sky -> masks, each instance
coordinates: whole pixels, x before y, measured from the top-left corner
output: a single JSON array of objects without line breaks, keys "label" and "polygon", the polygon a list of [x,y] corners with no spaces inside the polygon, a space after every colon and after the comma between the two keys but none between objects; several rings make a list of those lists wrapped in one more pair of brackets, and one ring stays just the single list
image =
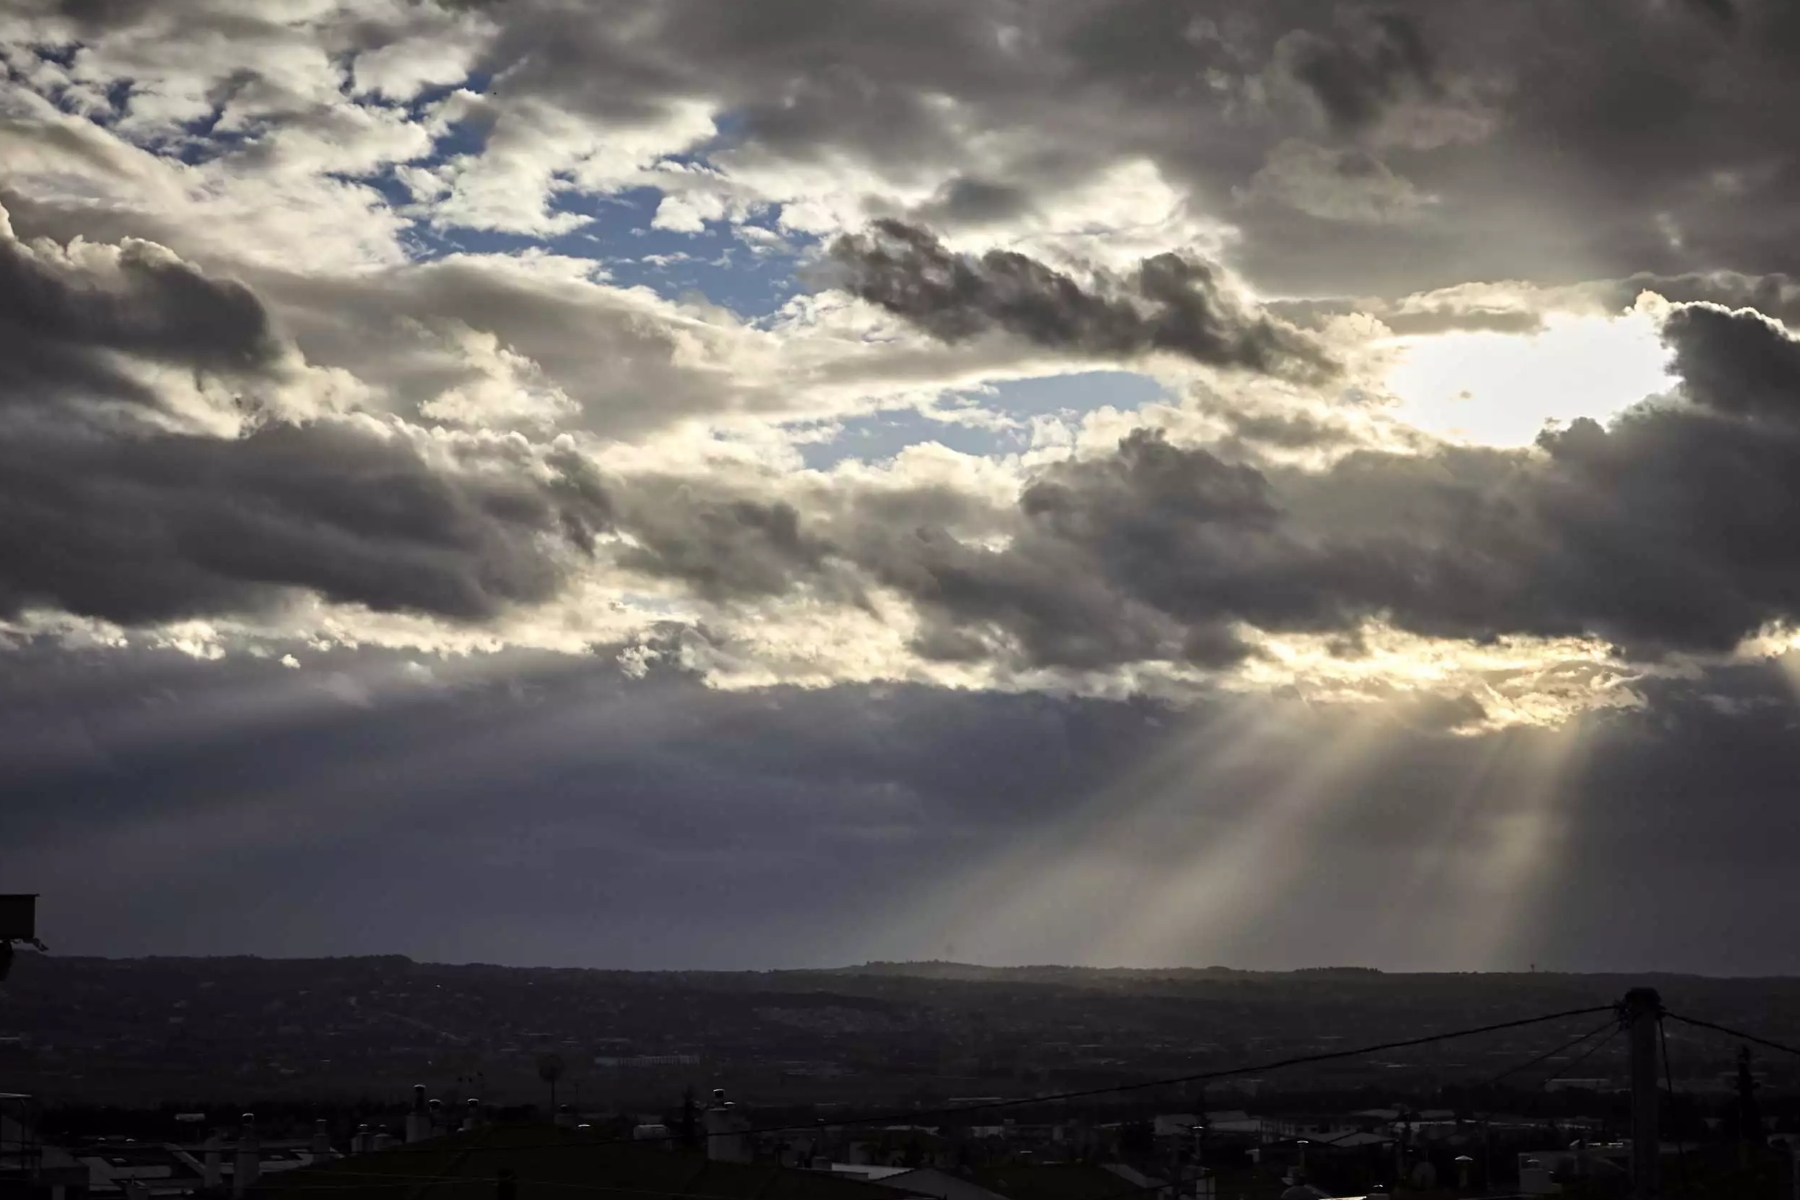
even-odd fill
[{"label": "sky", "polygon": [[1417,0],[262,0],[14,0],[0,26],[0,889],[40,892],[40,931],[55,953],[340,955],[641,968],[774,968],[902,959],[1292,968],[1800,971],[1800,944],[1785,927],[1800,839],[1800,307],[1799,10],[1781,0]]}]

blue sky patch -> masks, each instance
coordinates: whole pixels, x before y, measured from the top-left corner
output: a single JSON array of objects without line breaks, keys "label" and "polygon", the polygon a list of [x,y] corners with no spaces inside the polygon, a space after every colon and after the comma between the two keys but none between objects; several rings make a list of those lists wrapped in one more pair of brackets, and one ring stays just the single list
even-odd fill
[{"label": "blue sky patch", "polygon": [[936,443],[963,454],[986,456],[1019,453],[1029,447],[1031,418],[1043,416],[1061,416],[1072,420],[1105,406],[1132,411],[1169,395],[1161,383],[1147,375],[1122,371],[1091,371],[1052,376],[1002,380],[985,389],[945,396],[942,409],[977,409],[1009,418],[1005,429],[971,425],[942,419],[912,408],[887,410],[844,420],[839,433],[829,441],[803,444],[799,448],[806,467],[823,471],[847,459],[874,462],[891,459],[907,446]]}]

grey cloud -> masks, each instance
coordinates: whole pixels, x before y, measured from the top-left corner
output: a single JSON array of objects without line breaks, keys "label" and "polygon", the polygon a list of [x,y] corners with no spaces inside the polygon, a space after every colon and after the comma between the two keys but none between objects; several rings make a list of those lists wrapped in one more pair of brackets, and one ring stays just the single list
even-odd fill
[{"label": "grey cloud", "polygon": [[599,494],[575,484],[549,490],[515,474],[456,470],[433,464],[405,441],[356,424],[321,421],[303,426],[270,424],[236,440],[69,422],[57,426],[10,424],[0,429],[0,613],[45,606],[126,623],[274,610],[295,587],[381,610],[410,610],[470,621],[492,616],[510,604],[543,600],[556,593],[574,545],[609,516]]},{"label": "grey cloud", "polygon": [[[694,414],[782,407],[790,397],[746,380],[683,366],[677,346],[690,331],[681,318],[648,311],[640,301],[583,281],[535,276],[507,260],[485,261],[480,256],[455,256],[345,276],[239,265],[233,271],[252,292],[245,293],[313,365],[342,368],[391,397],[392,409],[409,416],[450,388],[467,387],[485,377],[452,343],[464,332],[488,335],[541,370],[544,384],[560,388],[580,409],[566,421],[609,437],[630,437]],[[21,231],[62,240],[172,234],[147,220],[32,201],[0,189],[0,202],[12,209]]]},{"label": "grey cloud", "polygon": [[[1225,4],[1096,0],[1026,9],[1000,0],[924,4],[877,0],[847,8],[817,0],[779,0],[749,10],[728,0],[612,4],[605,17],[549,0],[505,0],[480,7],[498,31],[480,66],[501,75],[496,97],[542,98],[611,123],[651,122],[677,102],[704,96],[734,117],[709,155],[719,165],[854,160],[915,195],[941,188],[950,208],[979,199],[959,180],[1044,201],[1120,162],[1147,157],[1203,211],[1218,212],[1260,172],[1284,140],[1321,134],[1265,95],[1269,79],[1285,80],[1318,103],[1329,137],[1385,140],[1383,189],[1438,197],[1428,219],[1346,240],[1331,205],[1322,216],[1283,205],[1245,205],[1232,265],[1268,291],[1403,294],[1475,279],[1524,278],[1547,284],[1655,273],[1800,271],[1789,216],[1793,171],[1768,149],[1783,144],[1782,114],[1792,106],[1800,19],[1779,3],[1602,1],[1580,6],[1498,5],[1472,0],[1384,9],[1283,0]],[[332,34],[347,49],[376,45],[389,33],[350,20]],[[107,29],[146,19],[129,6],[96,4],[82,10]],[[267,26],[194,12],[187,19],[232,33]],[[892,197],[874,196],[870,211],[893,211]]]},{"label": "grey cloud", "polygon": [[265,307],[242,284],[208,277],[157,244],[130,239],[117,246],[20,242],[13,234],[6,210],[0,207],[0,405],[25,402],[69,390],[142,402],[154,400],[143,385],[106,356],[114,352],[150,361],[236,375],[259,373],[273,366],[279,351]]},{"label": "grey cloud", "polygon": [[798,581],[819,572],[831,548],[813,533],[803,531],[799,514],[791,504],[726,494],[720,489],[698,489],[681,481],[635,479],[618,520],[629,529],[637,545],[619,554],[620,565],[684,581],[709,600],[783,594]]},{"label": "grey cloud", "polygon": [[[675,671],[627,682],[603,663],[506,654],[488,662],[416,664],[384,651],[308,651],[298,672],[243,655],[205,664],[171,652],[72,653],[39,644],[9,650],[0,680],[0,835],[16,853],[11,886],[40,891],[62,953],[406,954],[448,960],[618,967],[743,968],[940,957],[1119,963],[1123,933],[1143,926],[1144,898],[1180,884],[1358,718],[1330,707],[1212,698],[1186,708],[902,687],[722,692]],[[1139,965],[1297,966],[1349,959],[1389,969],[1573,968],[1767,973],[1800,967],[1788,930],[1765,917],[1791,893],[1795,703],[1778,670],[1763,665],[1645,686],[1645,710],[1587,720],[1579,760],[1547,783],[1518,768],[1543,748],[1540,732],[1451,737],[1394,724],[1365,766],[1336,773],[1316,803],[1283,821],[1280,858],[1257,863],[1223,926],[1181,905],[1168,941],[1140,952]],[[1107,854],[1131,861],[1136,892],[1072,895],[995,940],[974,942],[977,919],[1036,879],[1068,879]],[[952,934],[913,910],[974,880],[991,889]],[[1518,875],[1491,875],[1533,812],[1551,828]],[[1477,943],[1516,893],[1541,898],[1542,914],[1517,914],[1500,946]],[[333,695],[331,678],[362,680],[375,700],[362,708]],[[56,757],[20,753],[55,732],[71,751]],[[1628,905],[1645,919],[1621,927],[1615,914]]]},{"label": "grey cloud", "polygon": [[1220,400],[1205,403],[1201,406],[1209,415],[1225,424],[1230,432],[1225,446],[1260,446],[1294,450],[1315,449],[1336,444],[1354,444],[1354,436],[1350,430],[1324,416],[1302,412],[1291,413],[1244,410]]},{"label": "grey cloud", "polygon": [[0,242],[0,343],[9,353],[22,353],[34,342],[46,340],[79,347],[102,346],[152,358],[200,366],[261,367],[272,361],[276,350],[266,311],[253,294],[236,282],[208,278],[161,247],[137,240],[92,256],[103,260],[84,270],[78,254],[65,257],[62,247],[48,246],[32,249],[9,237]]},{"label": "grey cloud", "polygon": [[[58,947],[116,951],[165,934],[198,949],[234,921],[177,917],[195,897],[169,875],[171,846],[215,888],[234,894],[256,876],[277,893],[302,883],[289,869],[329,852],[351,892],[297,908],[320,921],[278,924],[295,942],[261,942],[264,954],[338,937],[395,952],[421,933],[375,919],[394,909],[358,887],[437,890],[435,872],[460,859],[464,896],[491,893],[487,912],[507,924],[575,898],[617,906],[619,940],[591,944],[601,958],[682,966],[737,934],[745,965],[828,952],[816,939],[849,936],[893,888],[866,893],[857,884],[873,863],[923,852],[963,859],[996,828],[1031,819],[1099,787],[1160,735],[1148,707],[961,695],[920,688],[722,693],[676,670],[629,682],[602,660],[503,654],[485,662],[415,662],[379,651],[321,653],[296,645],[300,671],[240,655],[209,665],[142,651],[79,656],[36,645],[6,651],[0,710],[0,779],[14,800],[0,817],[5,836],[49,878],[70,853],[99,856],[93,891],[57,890]],[[51,758],[13,753],[26,740],[73,726],[86,753]],[[119,940],[98,947],[100,909],[141,914],[158,897],[158,921],[112,927]],[[373,701],[359,708],[333,696],[332,676],[363,682]],[[988,753],[994,736],[1036,750],[1026,759]],[[516,951],[568,963],[572,950],[552,942]],[[836,916],[820,921],[820,888],[843,901]],[[721,889],[742,917],[717,920]],[[183,832],[173,840],[144,835],[168,822]],[[634,907],[655,892],[662,917]],[[1033,785],[1039,776],[1058,780],[1054,795]],[[436,951],[488,956],[473,945]],[[248,887],[253,910],[269,892]],[[60,802],[78,787],[86,803]]]},{"label": "grey cloud", "polygon": [[[1307,329],[1322,329],[1331,319],[1358,314],[1372,315],[1397,334],[1429,334],[1460,331],[1483,331],[1526,334],[1540,331],[1545,327],[1542,314],[1526,309],[1498,308],[1448,301],[1391,301],[1376,297],[1272,300],[1263,306],[1276,316]],[[1617,307],[1627,307],[1631,300],[1619,300]]]},{"label": "grey cloud", "polygon": [[1736,416],[1766,418],[1788,422],[1800,420],[1800,343],[1773,321],[1753,312],[1734,311],[1712,305],[1694,304],[1677,309],[1665,322],[1664,340],[1675,350],[1672,370],[1684,380],[1691,395],[1710,409]]},{"label": "grey cloud", "polygon": [[1275,45],[1275,69],[1305,88],[1317,103],[1330,129],[1340,134],[1360,134],[1368,131],[1391,105],[1410,94],[1430,95],[1440,90],[1432,55],[1418,26],[1402,12],[1391,11],[1349,21],[1350,28],[1329,35],[1302,28],[1286,35]]},{"label": "grey cloud", "polygon": [[1641,273],[1616,282],[1606,289],[1616,307],[1627,307],[1645,290],[1651,291],[1677,303],[1713,303],[1729,308],[1753,308],[1788,325],[1800,324],[1800,281],[1785,274],[1749,275],[1731,271],[1712,271],[1669,276]]},{"label": "grey cloud", "polygon": [[1429,200],[1367,149],[1355,146],[1330,148],[1292,138],[1272,149],[1268,161],[1237,196],[1238,203],[1277,203],[1321,219],[1364,224],[1379,224],[1414,219]]},{"label": "grey cloud", "polygon": [[1431,334],[1454,331],[1481,331],[1514,334],[1532,334],[1544,329],[1544,320],[1541,314],[1527,310],[1507,309],[1458,308],[1446,305],[1389,311],[1380,314],[1381,321],[1397,334]]},{"label": "grey cloud", "polygon": [[1686,0],[1687,4],[1696,11],[1726,27],[1735,27],[1739,15],[1734,0]]},{"label": "grey cloud", "polygon": [[[1481,641],[1507,635],[1599,637],[1634,657],[1727,649],[1772,621],[1800,618],[1800,426],[1791,397],[1800,394],[1800,352],[1781,328],[1755,315],[1696,306],[1677,314],[1665,333],[1685,378],[1679,397],[1646,401],[1605,428],[1587,419],[1544,433],[1537,449],[1520,451],[1434,446],[1412,455],[1358,450],[1324,470],[1257,468],[1138,429],[1112,455],[1049,467],[1004,517],[1005,544],[924,521],[901,527],[845,514],[803,521],[757,554],[768,559],[758,571],[736,564],[731,575],[765,584],[805,574],[808,563],[845,562],[912,598],[925,620],[920,652],[949,659],[988,658],[1025,665],[1090,669],[1155,658],[1223,665],[1248,652],[1230,631],[1239,621],[1267,631],[1346,635],[1371,618],[1423,635]],[[1248,423],[1235,434],[1238,442],[1334,439],[1330,429]],[[683,553],[669,553],[663,569],[693,575]],[[761,534],[736,543],[743,553],[760,544]]]},{"label": "grey cloud", "polygon": [[919,206],[909,215],[912,222],[928,227],[957,226],[977,226],[1002,222],[1030,211],[1033,206],[1029,193],[1022,187],[991,182],[977,178],[959,176],[946,182],[928,202]]},{"label": "grey cloud", "polygon": [[[1543,436],[1541,453],[1443,449],[1422,458],[1359,452],[1324,473],[1229,468],[1204,450],[1181,450],[1135,433],[1112,459],[1061,468],[1025,496],[1034,531],[1133,598],[1192,625],[1237,618],[1266,629],[1324,631],[1380,615],[1418,633],[1479,639],[1507,633],[1600,636],[1650,654],[1668,648],[1723,650],[1768,622],[1800,615],[1800,561],[1788,532],[1800,525],[1800,427],[1791,398],[1800,390],[1800,353],[1780,329],[1752,315],[1695,307],[1677,314],[1667,330],[1688,405],[1647,403],[1605,429],[1588,420]],[[1231,480],[1240,505],[1220,505],[1200,480]],[[1029,540],[1012,552],[1034,553]]]},{"label": "grey cloud", "polygon": [[246,275],[267,295],[309,361],[348,369],[365,381],[388,390],[399,410],[411,414],[446,390],[480,379],[482,373],[449,345],[463,330],[494,336],[500,347],[524,357],[580,408],[568,422],[609,437],[631,437],[692,415],[779,407],[788,400],[748,381],[682,365],[682,337],[708,335],[698,324],[684,330],[682,319],[647,310],[639,301],[577,280],[535,278],[508,265],[453,258],[393,268],[359,278],[319,278],[290,272],[253,272]]},{"label": "grey cloud", "polygon": [[[271,609],[295,587],[384,610],[407,609],[462,619],[490,617],[509,604],[545,599],[558,588],[566,563],[610,517],[608,495],[588,471],[566,455],[544,462],[551,483],[540,483],[478,442],[434,457],[395,429],[367,419],[330,418],[297,425],[268,420],[238,438],[183,432],[144,419],[92,410],[82,400],[118,397],[128,378],[116,364],[137,359],[232,371],[250,399],[275,384],[280,350],[263,305],[241,284],[217,281],[154,245],[22,247],[1,244],[0,333],[7,354],[0,369],[0,456],[0,614],[43,606],[128,623]],[[152,386],[131,380],[131,398],[157,402]]]},{"label": "grey cloud", "polygon": [[870,233],[843,236],[833,245],[832,256],[847,273],[845,288],[859,297],[904,318],[942,340],[956,343],[998,329],[1044,346],[1096,357],[1125,357],[1157,351],[1177,354],[1204,364],[1315,377],[1329,374],[1333,365],[1318,345],[1295,329],[1253,311],[1226,290],[1214,266],[1170,253],[1146,259],[1125,279],[1099,274],[1091,287],[1026,255],[993,249],[978,258],[952,253],[929,231],[892,219],[877,222]]},{"label": "grey cloud", "polygon": [[[945,571],[954,571],[959,588],[913,586],[922,606],[958,628],[1019,632],[1026,663],[1091,668],[1147,658],[1178,658],[1211,666],[1226,665],[1248,653],[1230,630],[1237,620],[1272,629],[1326,632],[1351,628],[1383,605],[1405,604],[1439,622],[1447,618],[1430,599],[1446,603],[1486,582],[1423,550],[1374,533],[1324,540],[1293,524],[1269,479],[1256,468],[1224,461],[1207,450],[1184,450],[1141,430],[1122,441],[1116,456],[1055,468],[1021,497],[1022,531],[1004,551],[935,547],[919,569],[934,584]],[[1062,599],[1054,607],[1040,592],[1090,599],[1082,608]],[[1066,652],[1065,644],[1085,648],[1080,657]]]}]

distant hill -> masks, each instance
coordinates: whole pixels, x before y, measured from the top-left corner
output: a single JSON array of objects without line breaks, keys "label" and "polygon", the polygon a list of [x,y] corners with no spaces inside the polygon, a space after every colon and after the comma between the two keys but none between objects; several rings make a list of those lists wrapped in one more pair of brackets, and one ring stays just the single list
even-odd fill
[{"label": "distant hill", "polygon": [[[0,1056],[7,1087],[62,1099],[400,1095],[417,1080],[477,1080],[486,1094],[522,1104],[540,1096],[536,1055],[553,1049],[569,1062],[569,1086],[589,1098],[662,1105],[686,1087],[726,1086],[753,1103],[892,1103],[907,1097],[1038,1094],[1181,1075],[1612,1003],[1637,983],[1658,987],[1671,1008],[1800,1042],[1800,980],[1537,973],[1394,974],[1355,966],[1268,973],[1219,967],[1155,969],[877,962],[818,970],[644,972],[425,963],[399,956],[289,960],[248,957],[108,959],[23,954],[0,994]],[[1424,1087],[1487,1074],[1549,1048],[1597,1022],[1586,1019],[1281,1073],[1272,1086]],[[1729,1069],[1733,1042],[1670,1027],[1682,1069],[1698,1079]],[[1606,1076],[1605,1054],[1582,1068]]]}]

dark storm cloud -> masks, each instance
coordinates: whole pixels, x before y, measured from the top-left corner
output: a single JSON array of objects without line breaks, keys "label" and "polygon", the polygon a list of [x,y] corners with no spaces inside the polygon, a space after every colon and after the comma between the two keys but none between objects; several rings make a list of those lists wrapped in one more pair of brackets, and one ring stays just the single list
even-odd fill
[{"label": "dark storm cloud", "polygon": [[[924,541],[904,570],[887,576],[942,622],[967,633],[1014,639],[1032,664],[1084,668],[1165,656],[1208,666],[1228,665],[1248,652],[1231,631],[1238,620],[1271,630],[1342,631],[1385,609],[1406,606],[1401,624],[1455,622],[1466,635],[1493,631],[1454,620],[1464,600],[1491,585],[1474,559],[1461,560],[1438,541],[1453,536],[1441,524],[1402,531],[1374,525],[1348,536],[1324,537],[1293,519],[1269,478],[1256,468],[1224,461],[1209,450],[1177,448],[1151,432],[1139,431],[1123,439],[1115,456],[1055,467],[1020,498],[1020,531],[1003,551]],[[1426,509],[1438,497],[1424,492],[1408,501]]]},{"label": "dark storm cloud", "polygon": [[[1261,468],[1221,458],[1221,448],[1181,447],[1146,429],[1127,435],[1113,455],[1052,465],[1032,483],[996,529],[968,533],[925,519],[902,523],[847,510],[789,526],[762,513],[733,525],[732,553],[693,554],[694,546],[721,544],[719,514],[703,515],[644,548],[646,564],[728,595],[734,583],[752,595],[846,562],[914,600],[925,622],[917,646],[927,656],[1085,669],[1163,658],[1224,666],[1248,652],[1231,631],[1239,621],[1267,631],[1345,634],[1374,618],[1418,634],[1480,641],[1507,635],[1602,637],[1633,655],[1726,650],[1770,623],[1800,618],[1800,446],[1800,343],[1757,314],[1694,306],[1675,313],[1664,333],[1685,381],[1676,397],[1645,402],[1605,427],[1585,418],[1545,433],[1532,451],[1437,446],[1416,454],[1356,451],[1325,470]],[[1326,425],[1261,429],[1251,422],[1236,438],[1289,445],[1341,437]]]},{"label": "dark storm cloud", "polygon": [[[1777,151],[1796,97],[1800,15],[1772,0],[1602,0],[1580,5],[1497,5],[1481,0],[1390,6],[1267,0],[1233,2],[1098,0],[1024,7],[1004,0],[872,0],[849,7],[824,0],[776,0],[750,7],[727,0],[620,1],[604,15],[554,0],[499,0],[478,6],[496,30],[479,63],[501,121],[531,119],[513,100],[545,100],[613,127],[659,121],[676,105],[703,96],[721,113],[720,136],[706,154],[720,167],[851,162],[880,176],[869,214],[896,212],[895,194],[941,194],[924,220],[983,223],[1028,196],[1036,208],[1128,161],[1151,160],[1200,213],[1227,214],[1243,231],[1231,263],[1267,292],[1400,295],[1475,279],[1525,278],[1545,283],[1719,270],[1800,272],[1792,210],[1795,170]],[[1346,179],[1343,203],[1315,194],[1308,213],[1270,202],[1233,206],[1282,144],[1296,138],[1358,144],[1363,162],[1395,195],[1432,197],[1431,205],[1402,205],[1389,224],[1345,238],[1343,221],[1366,219],[1368,179]],[[257,33],[275,26],[171,3],[185,35]],[[346,21],[338,39],[345,54],[390,44],[405,25]],[[90,32],[146,21],[138,5],[74,4]]]},{"label": "dark storm cloud", "polygon": [[1675,352],[1671,369],[1684,380],[1694,400],[1712,409],[1736,416],[1758,418],[1792,424],[1800,420],[1800,343],[1774,322],[1757,313],[1705,305],[1689,305],[1672,313],[1665,324],[1664,340]]},{"label": "dark storm cloud", "polygon": [[1735,27],[1738,16],[1735,0],[1684,0],[1690,7],[1704,16],[1726,27]]},{"label": "dark storm cloud", "polygon": [[1021,187],[989,182],[978,178],[958,177],[943,184],[929,201],[915,209],[911,215],[915,223],[925,226],[948,224],[960,226],[999,223],[1031,211],[1033,206],[1029,193]]},{"label": "dark storm cloud", "polygon": [[848,272],[843,286],[857,296],[911,322],[941,341],[959,342],[999,329],[1042,346],[1098,357],[1121,357],[1166,351],[1208,365],[1319,377],[1334,369],[1323,350],[1303,333],[1251,310],[1228,291],[1213,265],[1168,253],[1143,260],[1134,272],[1120,279],[1101,272],[1090,286],[1016,251],[991,250],[977,258],[951,252],[929,231],[892,219],[877,222],[869,233],[842,236],[831,249],[834,260]]},{"label": "dark storm cloud", "polygon": [[553,459],[545,484],[472,442],[457,462],[371,419],[324,418],[301,424],[267,420],[238,437],[220,437],[91,409],[82,401],[124,396],[155,404],[159,394],[121,368],[132,361],[229,371],[248,395],[292,381],[261,302],[240,284],[212,279],[158,246],[24,245],[0,242],[0,565],[0,615],[40,606],[128,623],[269,609],[295,587],[383,610],[411,610],[462,619],[490,617],[511,603],[545,599],[557,590],[568,554],[579,552],[610,516],[607,496],[590,474],[570,458]]},{"label": "dark storm cloud", "polygon": [[1643,291],[1651,291],[1677,303],[1712,303],[1728,308],[1751,308],[1790,325],[1800,323],[1800,281],[1781,273],[1755,276],[1728,271],[1717,271],[1670,276],[1642,273],[1620,281],[1607,289],[1611,301],[1619,307],[1630,306]]},{"label": "dark storm cloud", "polygon": [[271,609],[294,587],[381,610],[409,610],[468,620],[494,616],[509,604],[547,599],[561,584],[565,554],[607,517],[603,497],[588,489],[551,490],[512,473],[453,470],[433,463],[404,440],[369,426],[322,421],[300,426],[269,424],[237,439],[75,424],[64,428],[13,425],[0,429],[0,614],[45,606],[128,624]]},{"label": "dark storm cloud", "polygon": [[150,392],[106,356],[115,352],[155,362],[230,373],[257,372],[272,366],[278,350],[264,306],[240,283],[210,278],[158,245],[130,239],[118,246],[26,244],[14,237],[4,208],[0,208],[0,405],[21,403],[70,390],[149,402]]},{"label": "dark storm cloud", "polygon": [[[1351,711],[1218,698],[1185,708],[904,687],[722,692],[675,671],[627,682],[603,664],[505,654],[485,663],[434,662],[430,671],[386,651],[298,651],[300,671],[242,656],[207,664],[170,652],[72,653],[40,643],[9,651],[0,680],[0,835],[16,856],[10,886],[40,892],[44,933],[60,953],[411,954],[423,958],[565,965],[748,968],[942,956],[1119,962],[1118,938],[1082,939],[1084,927],[1131,929],[1144,918],[1138,893],[1059,903],[1018,933],[1032,945],[961,942],[982,911],[950,927],[910,921],[912,905],[980,877],[1021,844],[1037,848],[1012,880],[1076,876],[1097,845],[1136,856],[1135,879],[1151,891],[1173,883],[1356,719]],[[1451,738],[1394,726],[1370,766],[1334,779],[1326,802],[1283,825],[1284,851],[1319,847],[1332,869],[1268,875],[1243,920],[1176,931],[1154,962],[1283,966],[1345,961],[1436,969],[1508,966],[1770,972],[1800,967],[1783,925],[1766,919],[1791,891],[1795,703],[1777,672],[1760,666],[1647,686],[1645,710],[1588,718],[1579,764],[1552,782],[1553,834],[1510,885],[1544,898],[1542,917],[1520,922],[1500,948],[1475,949],[1470,936],[1507,903],[1486,870],[1530,811],[1528,778],[1507,768],[1542,750],[1540,730]],[[1260,711],[1272,740],[1243,735]],[[1627,906],[1644,919],[1621,928],[1615,914]]]},{"label": "dark storm cloud", "polygon": [[1319,106],[1329,127],[1341,134],[1364,134],[1393,103],[1411,94],[1433,94],[1439,90],[1432,55],[1418,26],[1402,12],[1388,12],[1347,22],[1352,27],[1334,36],[1299,29],[1285,36],[1275,47],[1276,69],[1307,89]]},{"label": "dark storm cloud", "polygon": [[[728,961],[751,967],[818,957],[822,938],[866,935],[900,877],[871,892],[857,882],[924,852],[944,868],[978,854],[997,830],[1038,818],[1095,791],[1163,735],[1151,706],[979,696],[919,688],[721,692],[679,671],[629,681],[604,662],[509,653],[484,661],[432,661],[429,669],[380,650],[319,652],[297,645],[298,672],[243,655],[204,665],[172,653],[75,654],[40,645],[0,653],[0,783],[9,789],[0,834],[52,882],[58,950],[230,952],[254,922],[317,882],[321,854],[338,884],[266,929],[258,953],[396,951],[454,957],[673,966]],[[61,872],[69,854],[90,853],[91,886],[72,893]],[[554,914],[579,912],[584,925],[600,907],[614,915],[585,940]],[[1024,758],[990,753],[994,738],[1032,751]],[[440,892],[440,902],[422,907],[393,898]],[[487,921],[501,940],[485,944],[472,932]],[[171,876],[175,846],[192,874]],[[85,803],[62,802],[77,787]]]},{"label": "dark storm cloud", "polygon": [[705,598],[714,600],[784,593],[819,570],[831,548],[813,533],[803,531],[798,512],[789,504],[735,496],[674,481],[637,480],[619,520],[630,529],[635,545],[619,554],[620,565],[684,581]]},{"label": "dark storm cloud", "polygon": [[1207,449],[1180,449],[1140,430],[1110,458],[1055,467],[1021,499],[1022,532],[1006,550],[949,558],[964,585],[959,593],[919,589],[921,601],[968,627],[995,619],[988,598],[1014,595],[1023,573],[1110,589],[1122,614],[1145,607],[1209,638],[1236,619],[1268,630],[1333,631],[1376,616],[1420,634],[1478,639],[1507,634],[1596,635],[1649,654],[1668,649],[1723,650],[1770,622],[1800,616],[1800,556],[1790,532],[1800,526],[1800,352],[1783,330],[1753,314],[1695,307],[1676,313],[1665,333],[1684,379],[1683,403],[1648,403],[1606,428],[1586,419],[1545,435],[1535,453],[1444,448],[1422,457],[1358,452],[1325,472],[1264,471],[1223,462]]},{"label": "dark storm cloud", "polygon": [[881,0],[847,7],[820,0],[772,0],[751,8],[719,0],[625,1],[597,21],[583,8],[530,0],[502,0],[485,11],[504,25],[490,57],[495,64],[520,64],[508,90],[548,96],[581,111],[624,122],[652,117],[671,99],[694,95],[719,96],[742,123],[744,135],[772,149],[810,159],[834,144],[885,148],[885,153],[927,161],[956,150],[956,138],[929,98],[931,91],[960,95],[982,70],[994,81],[1028,76],[1033,67],[1011,60],[993,33],[1003,9],[987,0]]},{"label": "dark storm cloud", "polygon": [[101,346],[157,359],[201,366],[223,365],[252,368],[269,364],[277,351],[265,309],[247,289],[234,282],[209,278],[157,245],[139,241],[127,242],[116,251],[90,247],[87,257],[99,260],[91,266],[56,245],[28,248],[9,236],[0,241],[0,347],[15,355],[42,339],[82,347]]}]

